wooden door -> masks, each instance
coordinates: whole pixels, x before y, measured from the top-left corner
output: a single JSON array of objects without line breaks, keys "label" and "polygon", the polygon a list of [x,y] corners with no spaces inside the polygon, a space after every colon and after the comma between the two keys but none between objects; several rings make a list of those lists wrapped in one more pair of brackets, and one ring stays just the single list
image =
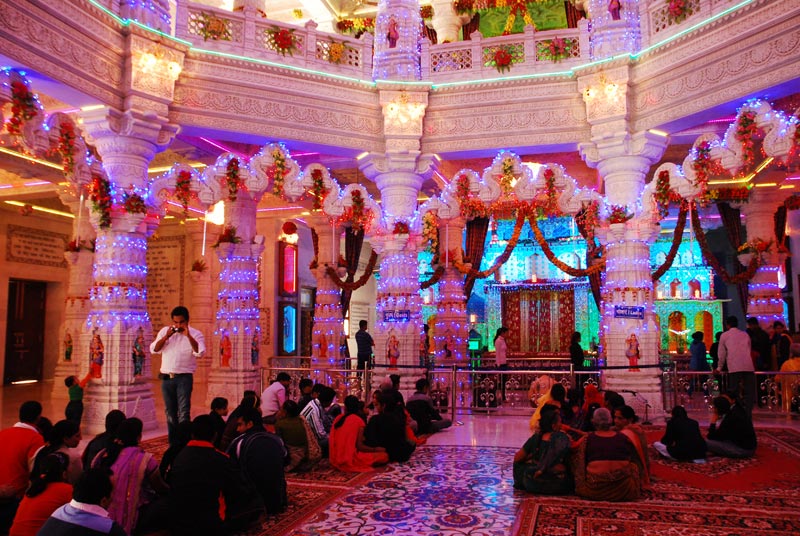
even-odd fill
[{"label": "wooden door", "polygon": [[28,380],[41,380],[44,357],[44,339],[46,283],[37,281],[9,280],[8,307],[4,377],[4,384]]}]

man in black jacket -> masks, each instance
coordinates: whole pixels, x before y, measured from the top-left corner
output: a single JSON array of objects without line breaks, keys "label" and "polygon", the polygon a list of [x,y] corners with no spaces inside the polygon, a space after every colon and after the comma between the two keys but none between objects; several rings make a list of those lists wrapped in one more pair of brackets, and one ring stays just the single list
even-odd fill
[{"label": "man in black jacket", "polygon": [[234,440],[228,449],[228,454],[238,467],[248,483],[255,488],[262,499],[267,513],[272,514],[283,512],[288,505],[287,488],[284,471],[284,467],[288,461],[288,452],[281,438],[275,434],[266,431],[263,426],[260,413],[257,409],[247,408],[240,413],[237,428],[241,435]]},{"label": "man in black jacket", "polygon": [[734,400],[732,404],[730,395],[722,395],[713,400],[714,410],[706,440],[708,451],[721,456],[735,458],[751,458],[755,453],[757,441],[752,421],[743,407]]},{"label": "man in black jacket", "polygon": [[224,497],[227,510],[239,501],[244,492],[241,482],[229,457],[223,453],[215,449],[212,442],[215,435],[214,427],[210,415],[200,415],[191,422],[192,439],[181,451],[174,460],[169,475],[170,493],[169,497],[170,511],[170,530],[173,535],[214,534],[226,534],[226,529],[220,516],[220,494]]}]

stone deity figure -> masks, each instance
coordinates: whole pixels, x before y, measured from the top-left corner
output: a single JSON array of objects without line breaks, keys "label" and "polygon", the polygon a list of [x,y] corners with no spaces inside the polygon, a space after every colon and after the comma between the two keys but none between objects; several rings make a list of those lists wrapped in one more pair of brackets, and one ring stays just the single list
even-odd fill
[{"label": "stone deity figure", "polygon": [[232,344],[229,337],[227,333],[224,333],[220,341],[220,361],[221,367],[230,367],[230,361],[232,357]]},{"label": "stone deity figure", "polygon": [[639,353],[639,346],[638,339],[635,334],[632,333],[626,341],[627,344],[626,355],[629,361],[629,371],[635,372],[639,371],[638,367]]},{"label": "stone deity figure", "polygon": [[320,333],[318,340],[319,348],[319,359],[327,359],[327,355],[328,347],[327,339],[324,333]]},{"label": "stone deity figure", "polygon": [[399,33],[398,22],[393,16],[389,21],[388,26],[387,33],[386,37],[390,48],[395,48],[399,39]]},{"label": "stone deity figure", "polygon": [[65,334],[64,343],[64,361],[71,362],[71,359],[73,351],[73,340],[71,335],[68,329]]},{"label": "stone deity figure", "polygon": [[95,332],[90,343],[90,368],[87,377],[97,379],[102,378],[102,367],[104,363],[104,345],[98,332]]},{"label": "stone deity figure", "polygon": [[134,368],[134,378],[142,375],[144,359],[145,360],[143,328],[141,327],[137,330],[137,335],[133,345],[132,353],[132,357]]},{"label": "stone deity figure", "polygon": [[387,342],[387,358],[389,365],[391,369],[396,369],[400,355],[399,345],[399,341],[393,333],[389,338]]},{"label": "stone deity figure", "polygon": [[259,347],[259,335],[257,334],[253,336],[251,343],[251,365],[257,366],[259,362],[259,356],[260,352]]},{"label": "stone deity figure", "polygon": [[608,6],[608,10],[613,20],[620,20],[621,17],[620,12],[621,6],[619,0],[610,0]]}]

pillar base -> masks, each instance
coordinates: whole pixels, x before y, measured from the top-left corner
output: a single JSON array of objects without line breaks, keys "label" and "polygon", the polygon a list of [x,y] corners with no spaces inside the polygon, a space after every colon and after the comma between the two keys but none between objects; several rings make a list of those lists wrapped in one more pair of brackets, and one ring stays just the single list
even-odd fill
[{"label": "pillar base", "polygon": [[103,379],[90,381],[86,388],[84,399],[83,429],[85,433],[94,435],[105,431],[105,416],[110,410],[118,409],[124,412],[127,417],[137,417],[143,421],[145,431],[157,430],[158,426],[155,409],[154,390],[150,382],[135,383],[128,385],[117,385],[102,383]]},{"label": "pillar base", "polygon": [[260,397],[261,391],[260,374],[258,370],[245,370],[223,369],[217,369],[209,371],[208,376],[206,402],[206,406],[210,407],[212,400],[217,397],[223,397],[228,399],[230,407],[236,407],[243,397],[244,390],[255,390]]}]

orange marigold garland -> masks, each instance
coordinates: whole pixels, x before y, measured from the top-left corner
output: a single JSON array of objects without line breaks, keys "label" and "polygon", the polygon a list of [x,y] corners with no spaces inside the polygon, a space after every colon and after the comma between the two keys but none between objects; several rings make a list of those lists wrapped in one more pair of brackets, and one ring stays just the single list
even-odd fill
[{"label": "orange marigold garland", "polygon": [[544,208],[546,216],[557,216],[560,212],[557,203],[557,194],[555,184],[555,174],[553,170],[549,168],[546,168],[543,174],[545,179],[547,200]]},{"label": "orange marigold garland", "polygon": [[669,206],[671,199],[670,177],[668,171],[662,169],[657,178],[656,188],[654,194],[654,199],[658,207],[659,213],[662,218],[667,216],[669,211]]},{"label": "orange marigold garland", "polygon": [[372,275],[378,260],[378,254],[373,251],[363,274],[358,280],[351,283],[341,280],[333,267],[329,266],[326,267],[326,273],[335,285],[342,290],[354,291],[364,286]]},{"label": "orange marigold garland", "polygon": [[697,210],[692,211],[692,226],[699,246],[704,259],[723,280],[727,284],[731,285],[749,281],[755,274],[761,264],[762,260],[760,254],[754,254],[751,258],[749,263],[745,271],[732,277],[719,262],[709,247],[699,217]]},{"label": "orange marigold garland", "polygon": [[564,273],[574,277],[581,277],[588,276],[601,271],[605,268],[605,257],[601,258],[598,262],[586,269],[576,269],[559,260],[554,254],[539,227],[535,217],[531,216],[529,222],[535,238],[548,260]]},{"label": "orange marigold garland", "polygon": [[439,250],[438,229],[439,223],[437,215],[432,212],[426,212],[423,217],[422,222],[422,237],[427,243],[426,249],[434,255],[436,259]]},{"label": "orange marigold garland", "polygon": [[272,190],[273,196],[282,197],[284,192],[284,182],[287,171],[286,160],[283,153],[279,147],[276,147],[272,149],[271,155],[273,159],[273,165],[268,168],[268,175],[273,184]]},{"label": "orange marigold garland", "polygon": [[340,219],[341,223],[350,223],[354,231],[367,230],[372,217],[371,210],[366,209],[365,201],[360,190],[354,189],[351,193],[352,205],[346,209]]},{"label": "orange marigold garland", "polygon": [[475,270],[474,268],[468,268],[463,262],[455,261],[453,263],[456,268],[463,274],[470,278],[479,279],[483,279],[492,275],[509,259],[511,254],[515,248],[519,239],[526,217],[526,213],[520,209],[517,215],[516,223],[511,237],[504,251],[497,258],[493,264],[489,269],[482,271]]}]

